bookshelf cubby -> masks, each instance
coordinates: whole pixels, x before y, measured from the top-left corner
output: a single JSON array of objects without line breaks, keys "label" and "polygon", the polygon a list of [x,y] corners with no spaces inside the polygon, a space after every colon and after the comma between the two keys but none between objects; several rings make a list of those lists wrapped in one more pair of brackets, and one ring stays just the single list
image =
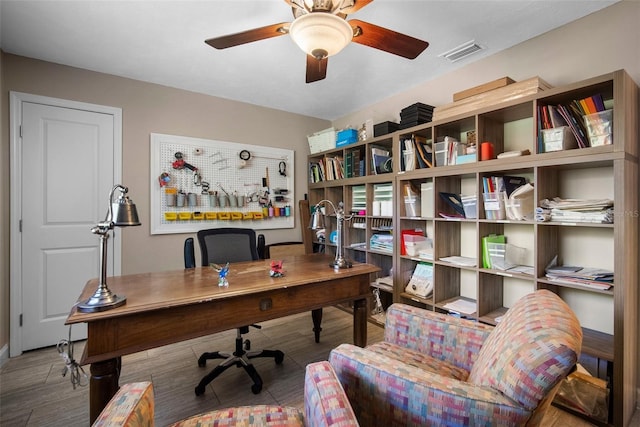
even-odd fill
[{"label": "bookshelf cubby", "polygon": [[[345,157],[354,150],[364,162],[365,175],[309,183],[311,204],[327,198],[334,202],[344,201],[348,211],[354,187],[366,190],[366,213],[356,216],[357,226],[346,224],[346,254],[354,260],[370,262],[383,268],[379,276],[393,275],[393,289],[381,288],[382,293],[392,294],[384,303],[403,302],[447,313],[446,304],[460,298],[475,302],[477,311],[466,316],[493,326],[518,298],[537,289],[549,289],[561,296],[576,313],[583,327],[583,354],[605,361],[610,391],[610,425],[627,425],[635,408],[638,370],[638,318],[639,170],[638,87],[624,70],[611,73],[444,119],[310,156],[310,163],[329,157]],[[483,204],[483,177],[504,175],[525,177],[534,187],[534,203],[555,197],[593,199],[606,198],[614,201],[614,222],[610,224],[578,222],[542,222],[529,218],[524,220],[490,219]],[[613,109],[612,144],[593,147],[546,152],[539,136],[538,115],[541,106],[564,104],[600,93],[608,107]],[[473,136],[477,144],[490,140],[496,153],[529,150],[530,155],[442,166],[403,171],[401,160],[405,140],[416,136],[432,146],[447,135],[463,143]],[[563,264],[608,269],[614,272],[614,286],[607,291],[554,282],[545,277],[545,268],[556,254]],[[525,249],[525,264],[533,267],[532,274],[482,268],[482,238],[490,234],[505,234],[508,243]],[[392,254],[370,248],[370,240],[382,217],[372,215],[374,188],[388,182],[394,186],[392,222],[395,239]],[[433,261],[401,254],[399,237],[404,229],[422,229],[433,241]],[[429,196],[434,207],[434,216],[412,216],[407,214],[403,195],[407,185],[419,190],[426,182],[434,187]],[[442,218],[440,212],[452,212],[439,196],[440,191],[476,197],[476,218]],[[417,262],[433,262],[433,293],[425,298],[404,292]],[[371,147],[385,147],[392,155],[394,172],[378,175],[372,168]],[[476,266],[461,266],[440,260],[448,256],[465,256],[476,260]],[[353,243],[362,242],[366,245],[350,247]]]}]

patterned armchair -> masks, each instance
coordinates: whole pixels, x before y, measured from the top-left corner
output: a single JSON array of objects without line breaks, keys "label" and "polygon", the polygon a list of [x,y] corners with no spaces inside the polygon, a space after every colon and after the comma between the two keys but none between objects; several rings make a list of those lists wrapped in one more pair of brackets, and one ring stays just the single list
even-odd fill
[{"label": "patterned armchair", "polygon": [[329,359],[347,395],[358,420],[362,426],[464,426],[468,425],[497,426],[538,426],[561,381],[574,368],[581,348],[582,330],[573,312],[562,300],[550,291],[540,290],[523,297],[512,306],[495,328],[478,323],[401,304],[394,304],[387,311],[384,341],[362,348],[345,343],[333,350]]},{"label": "patterned armchair", "polygon": [[[347,398],[330,364],[325,361],[309,364],[306,369],[304,388],[305,401],[304,406],[304,414],[298,408],[273,405],[259,405],[228,408],[197,415],[175,423],[171,427],[253,426],[302,427],[357,427],[358,423]],[[106,406],[92,427],[152,427],[154,423],[154,404],[153,387],[150,382],[124,384]]]}]

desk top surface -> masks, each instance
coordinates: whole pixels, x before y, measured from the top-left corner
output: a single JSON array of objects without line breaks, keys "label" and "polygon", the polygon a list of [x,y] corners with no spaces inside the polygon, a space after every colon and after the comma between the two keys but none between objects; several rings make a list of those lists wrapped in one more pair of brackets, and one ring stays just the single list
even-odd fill
[{"label": "desk top surface", "polygon": [[[107,287],[117,295],[124,295],[127,300],[124,306],[101,312],[89,313],[78,312],[74,305],[65,324],[88,322],[145,311],[161,309],[235,297],[251,293],[255,293],[340,279],[376,272],[380,270],[377,266],[361,263],[354,263],[352,268],[342,269],[335,269],[328,267],[333,257],[315,254],[289,257],[283,257],[284,277],[270,277],[271,260],[261,260],[231,264],[228,276],[229,287],[218,287],[218,274],[212,267],[201,267],[190,269],[107,277]],[[98,286],[98,278],[88,281],[78,301],[84,301],[94,293]]]}]

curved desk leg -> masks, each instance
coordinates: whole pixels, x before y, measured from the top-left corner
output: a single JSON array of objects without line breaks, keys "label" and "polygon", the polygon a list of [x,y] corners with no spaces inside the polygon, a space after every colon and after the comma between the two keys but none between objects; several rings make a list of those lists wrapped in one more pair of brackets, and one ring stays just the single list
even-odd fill
[{"label": "curved desk leg", "polygon": [[353,326],[354,330],[353,334],[354,344],[361,347],[365,347],[367,342],[367,300],[365,299],[354,300],[353,310],[354,322]]},{"label": "curved desk leg", "polygon": [[315,342],[318,343],[320,342],[320,333],[322,329],[321,326],[322,317],[323,313],[323,308],[318,308],[320,309],[316,309],[312,310],[312,318],[314,327],[313,329],[315,336]]},{"label": "curved desk leg", "polygon": [[121,357],[110,359],[105,361],[92,363],[90,367],[90,371],[91,375],[89,384],[90,386],[90,423],[93,424],[102,410],[113,396],[120,389],[118,384],[121,364]]}]

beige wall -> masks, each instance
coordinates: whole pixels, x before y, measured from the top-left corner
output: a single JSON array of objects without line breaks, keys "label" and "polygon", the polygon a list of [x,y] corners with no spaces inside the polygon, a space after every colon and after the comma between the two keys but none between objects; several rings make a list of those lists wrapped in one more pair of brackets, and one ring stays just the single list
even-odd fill
[{"label": "beige wall", "polygon": [[[0,350],[9,340],[9,260],[8,245],[9,225],[9,153],[8,110],[9,90],[121,108],[123,120],[123,164],[122,183],[127,186],[141,216],[142,226],[130,228],[122,232],[122,274],[183,268],[182,249],[186,234],[160,235],[149,235],[150,171],[149,159],[150,133],[161,133],[293,149],[296,163],[295,184],[296,198],[302,198],[307,189],[306,157],[309,153],[306,135],[329,126],[327,121],[171,88],[12,55],[5,53],[2,57],[4,81],[2,88],[2,141],[0,157],[3,166],[0,179],[0,190],[3,202],[0,209],[0,265],[3,269],[0,286]],[[296,229],[262,230],[268,243],[301,239],[299,221],[296,217]]]}]

